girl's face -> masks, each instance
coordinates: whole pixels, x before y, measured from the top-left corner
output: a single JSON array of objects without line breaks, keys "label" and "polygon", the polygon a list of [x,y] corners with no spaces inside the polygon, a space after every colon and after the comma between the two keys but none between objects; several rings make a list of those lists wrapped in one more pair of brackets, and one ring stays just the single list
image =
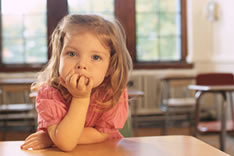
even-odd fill
[{"label": "girl's face", "polygon": [[103,45],[94,34],[87,32],[83,32],[85,33],[73,34],[66,34],[62,51],[60,57],[59,73],[61,78],[65,80],[68,74],[73,73],[80,75],[85,77],[87,81],[92,79],[93,83],[93,88],[97,87],[98,86],[102,83],[104,79],[107,74],[108,69],[110,60],[110,49],[106,47],[103,46]]}]

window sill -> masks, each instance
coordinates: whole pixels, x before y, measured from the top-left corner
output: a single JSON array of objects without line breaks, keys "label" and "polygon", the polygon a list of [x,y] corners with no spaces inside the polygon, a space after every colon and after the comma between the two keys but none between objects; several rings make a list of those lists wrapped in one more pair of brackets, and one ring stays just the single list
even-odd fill
[{"label": "window sill", "polygon": [[10,72],[8,73],[13,72],[36,72],[41,71],[42,67],[43,69],[44,64],[30,65],[31,64],[24,65],[20,64],[22,65],[16,64],[13,64],[9,65],[0,65],[0,71],[3,72]]},{"label": "window sill", "polygon": [[195,66],[193,64],[184,62],[168,62],[166,63],[134,63],[134,69],[191,69]]}]

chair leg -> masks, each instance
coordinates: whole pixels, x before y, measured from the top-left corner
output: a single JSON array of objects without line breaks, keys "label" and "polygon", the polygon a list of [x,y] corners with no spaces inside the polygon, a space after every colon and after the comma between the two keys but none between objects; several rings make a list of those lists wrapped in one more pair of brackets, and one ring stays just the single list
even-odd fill
[{"label": "chair leg", "polygon": [[7,121],[3,121],[3,126],[2,137],[2,141],[5,141],[6,139],[6,133],[7,125]]},{"label": "chair leg", "polygon": [[194,118],[194,113],[188,113],[189,119],[189,134],[192,135],[194,134],[194,121],[195,123]]},{"label": "chair leg", "polygon": [[169,118],[168,120],[169,114],[168,109],[164,114],[164,120],[162,128],[162,133],[160,134],[164,135],[168,135],[168,124],[169,120],[168,122]]}]

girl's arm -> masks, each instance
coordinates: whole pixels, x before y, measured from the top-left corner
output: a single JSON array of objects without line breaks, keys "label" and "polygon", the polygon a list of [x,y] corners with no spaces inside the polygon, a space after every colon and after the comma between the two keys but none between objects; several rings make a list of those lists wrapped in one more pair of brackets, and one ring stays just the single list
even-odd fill
[{"label": "girl's arm", "polygon": [[77,75],[70,75],[67,79],[66,77],[66,82],[62,83],[69,91],[73,96],[70,106],[70,107],[65,117],[63,118],[61,122],[55,125],[52,125],[47,128],[48,132],[49,135],[54,144],[59,148],[64,151],[70,151],[79,143],[92,143],[99,142],[105,140],[108,136],[105,134],[103,134],[94,129],[90,128],[84,130],[84,126],[89,105],[90,99],[90,95],[92,87],[92,81],[89,81],[88,85],[85,85],[84,77],[81,76],[78,82],[77,81]]},{"label": "girl's arm", "polygon": [[88,144],[102,142],[106,140],[107,139],[109,135],[105,133],[102,133],[95,129],[96,128],[89,127],[88,127],[84,128],[84,129],[81,136],[80,137],[79,141],[78,139],[78,144]]},{"label": "girl's arm", "polygon": [[[44,149],[52,146],[53,144],[53,143],[50,137],[47,132],[43,131],[39,131],[32,134],[26,138],[24,144],[21,145],[21,149],[28,150],[26,149],[31,149],[35,150]],[[108,138],[108,134],[102,133],[98,131],[94,128],[90,127],[85,127],[79,139],[78,144],[88,144],[101,142],[107,139]]]},{"label": "girl's arm", "polygon": [[75,98],[73,97],[69,110],[67,114],[64,118],[59,124],[53,125],[48,127],[48,132],[51,139],[57,147],[64,151],[69,151],[73,150],[76,146],[78,144],[85,144],[101,142],[107,139],[109,134],[101,133],[94,128],[84,128],[86,117],[90,100],[89,99],[91,98]]},{"label": "girl's arm", "polygon": [[90,101],[90,97],[91,91],[93,87],[93,80],[89,79],[87,82],[87,78],[83,76],[80,76],[73,71],[68,74],[65,78],[61,78],[61,84],[66,87],[67,90],[71,93],[73,97],[71,102],[70,107],[66,115],[60,123],[48,127],[48,133],[51,139],[57,147],[64,151],[69,151],[73,150],[78,143],[80,139],[80,137],[84,129],[84,126],[89,105]]},{"label": "girl's arm", "polygon": [[57,147],[64,151],[70,151],[74,149],[74,148],[78,143],[80,139],[80,137],[83,131],[87,112],[89,104],[90,98],[74,98],[73,96],[69,110],[67,114],[61,122],[55,125],[49,126],[48,128],[48,132],[51,139]]},{"label": "girl's arm", "polygon": [[[50,147],[54,144],[53,143],[50,137],[47,132],[43,131],[39,131],[32,134],[26,138],[24,144],[21,145],[21,149],[27,150],[30,149],[36,150],[43,149]],[[87,128],[84,128],[82,133],[79,139],[78,144],[88,144],[102,142],[108,138],[108,134],[102,133],[98,131],[94,128],[90,127],[85,127]]]}]

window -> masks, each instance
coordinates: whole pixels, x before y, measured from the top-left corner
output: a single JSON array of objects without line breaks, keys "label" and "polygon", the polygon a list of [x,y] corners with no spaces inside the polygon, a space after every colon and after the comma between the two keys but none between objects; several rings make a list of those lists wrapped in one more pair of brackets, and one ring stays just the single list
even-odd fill
[{"label": "window", "polygon": [[33,0],[35,1],[25,0],[18,1],[12,0],[1,0],[1,27],[2,31],[1,36],[1,63],[7,65],[37,64],[47,63],[47,40],[46,17],[46,0]]},{"label": "window", "polygon": [[137,49],[136,60],[140,62],[153,62],[180,61],[181,57],[180,52],[181,54],[181,19],[180,0],[136,0],[136,29]]},{"label": "window", "polygon": [[144,68],[152,69],[163,68],[191,68],[192,65],[186,63],[187,48],[186,35],[186,0],[100,0],[32,0],[22,0],[18,1],[12,0],[0,0],[1,6],[0,41],[0,67],[1,71],[20,71],[24,71],[41,70],[41,65],[46,63],[50,57],[50,48],[47,46],[51,35],[55,27],[62,17],[69,13],[85,13],[100,14],[108,18],[116,17],[121,22],[125,29],[127,37],[127,45],[133,60],[135,69]]},{"label": "window", "polygon": [[115,9],[116,16],[121,22],[124,26],[127,34],[127,44],[133,60],[135,69],[153,69],[178,68],[192,68],[194,65],[186,63],[187,49],[187,42],[186,19],[186,0],[129,0],[127,1],[117,0],[115,4],[116,11]]},{"label": "window", "polygon": [[73,13],[88,14],[86,13],[92,14],[96,14],[101,15],[107,18],[114,18],[114,0],[68,0],[68,11],[69,13]]}]

